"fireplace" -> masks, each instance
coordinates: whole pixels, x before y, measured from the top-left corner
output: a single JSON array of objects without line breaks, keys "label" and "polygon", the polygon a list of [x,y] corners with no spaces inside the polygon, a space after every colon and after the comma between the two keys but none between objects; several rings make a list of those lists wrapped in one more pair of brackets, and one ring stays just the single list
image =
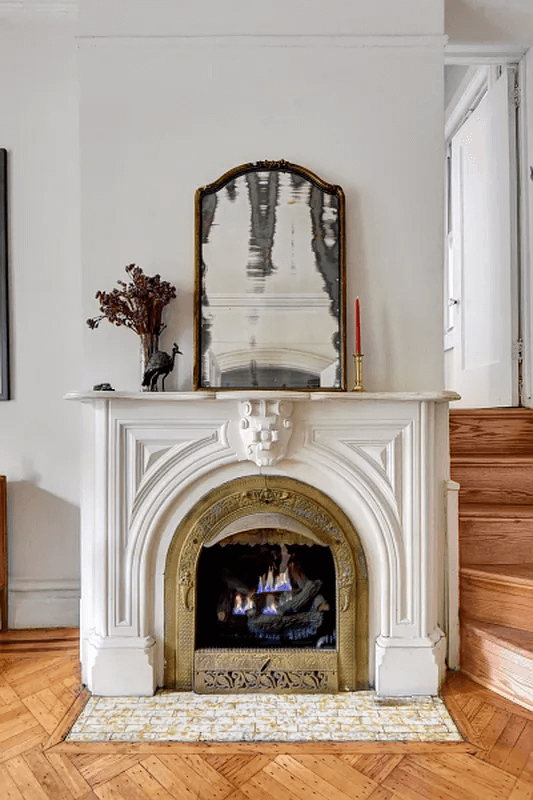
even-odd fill
[{"label": "fireplace", "polygon": [[225,392],[205,392],[151,394],[92,392],[69,395],[84,406],[84,450],[82,508],[82,544],[81,655],[83,680],[94,693],[105,695],[149,695],[159,686],[188,691],[350,691],[373,686],[380,695],[436,694],[444,673],[448,619],[444,498],[448,476],[447,408],[451,393]]},{"label": "fireplace", "polygon": [[165,634],[165,686],[207,692],[244,691],[310,691],[327,692],[368,687],[368,580],[365,556],[356,531],[346,515],[324,493],[298,480],[281,476],[247,476],[221,485],[204,497],[178,527],[168,552],[165,574],[166,629]]}]

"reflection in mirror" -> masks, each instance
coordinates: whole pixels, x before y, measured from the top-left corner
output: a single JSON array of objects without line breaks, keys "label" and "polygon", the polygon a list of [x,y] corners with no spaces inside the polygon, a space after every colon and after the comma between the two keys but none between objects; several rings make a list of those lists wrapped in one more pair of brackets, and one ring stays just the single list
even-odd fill
[{"label": "reflection in mirror", "polygon": [[196,199],[197,285],[197,321],[196,388],[304,389],[344,389],[344,197],[340,187],[327,184],[304,168],[284,162],[259,162],[232,170],[216,182],[198,191]]}]

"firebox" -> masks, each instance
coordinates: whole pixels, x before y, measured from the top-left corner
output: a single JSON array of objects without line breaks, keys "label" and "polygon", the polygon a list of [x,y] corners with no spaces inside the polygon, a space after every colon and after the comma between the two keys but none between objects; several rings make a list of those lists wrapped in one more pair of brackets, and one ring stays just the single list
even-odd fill
[{"label": "firebox", "polygon": [[336,649],[335,567],[329,547],[312,543],[294,544],[290,530],[260,529],[232,537],[201,552],[198,566],[196,624],[196,648],[255,648],[268,649],[284,647],[289,648]]},{"label": "firebox", "polygon": [[365,559],[356,531],[340,509],[328,497],[309,485],[286,477],[250,476],[228,482],[209,493],[179,525],[168,552],[165,574],[166,598],[166,663],[165,686],[203,692],[333,692],[367,687],[368,675],[368,585]]}]

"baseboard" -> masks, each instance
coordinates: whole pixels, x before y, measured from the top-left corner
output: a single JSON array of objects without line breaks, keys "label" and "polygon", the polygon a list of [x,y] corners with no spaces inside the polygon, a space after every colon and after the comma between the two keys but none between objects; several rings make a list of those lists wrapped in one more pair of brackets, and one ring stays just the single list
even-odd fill
[{"label": "baseboard", "polygon": [[8,617],[9,627],[13,629],[60,627],[77,627],[79,623],[80,582],[76,580],[68,579],[42,580],[37,579],[20,579],[11,581],[9,587],[9,600]]}]

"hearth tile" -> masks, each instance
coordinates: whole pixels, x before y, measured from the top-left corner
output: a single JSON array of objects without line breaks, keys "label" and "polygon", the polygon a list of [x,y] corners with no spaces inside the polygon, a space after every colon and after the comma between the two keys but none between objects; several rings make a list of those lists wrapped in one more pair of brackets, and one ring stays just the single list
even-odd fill
[{"label": "hearth tile", "polygon": [[280,734],[283,738],[287,733],[297,733],[302,730],[296,725],[278,726],[274,725],[258,726],[255,728],[258,739],[262,739],[264,735],[276,734],[279,738]]},{"label": "hearth tile", "polygon": [[[110,740],[110,734],[103,736],[99,737],[93,733],[89,733],[81,732],[76,735],[75,741],[80,742],[106,741]],[[124,734],[120,734],[121,737]]]},{"label": "hearth tile", "polygon": [[175,693],[166,691],[147,698],[113,698],[91,697],[66,739],[73,741],[263,741],[461,741],[460,736],[442,701],[437,698],[395,698],[385,701],[374,696],[372,692],[330,695],[197,695],[193,693]]},{"label": "hearth tile", "polygon": [[156,726],[163,727],[167,726],[171,724],[175,721],[176,717],[167,714],[165,715],[153,715],[149,717],[148,721],[150,725]]}]

